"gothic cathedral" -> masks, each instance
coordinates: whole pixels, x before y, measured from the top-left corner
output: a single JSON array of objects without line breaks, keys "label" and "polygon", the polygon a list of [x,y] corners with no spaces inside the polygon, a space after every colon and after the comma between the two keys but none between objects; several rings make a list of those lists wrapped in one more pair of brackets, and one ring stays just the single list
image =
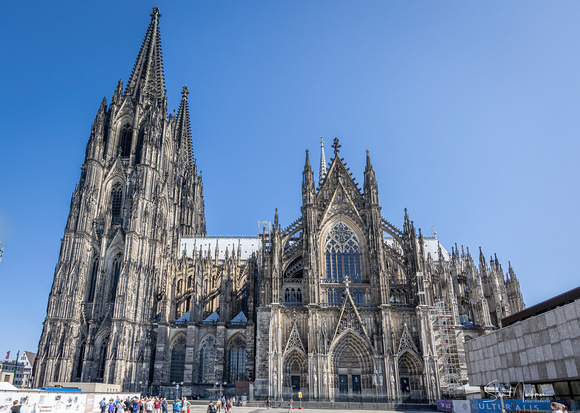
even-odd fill
[{"label": "gothic cathedral", "polygon": [[276,210],[273,226],[254,236],[230,237],[206,236],[202,180],[193,153],[186,86],[176,115],[168,115],[159,30],[160,12],[156,7],[126,87],[119,81],[109,105],[104,98],[91,128],[80,179],[73,194],[50,295],[35,366],[34,385],[79,381],[118,384],[125,390],[173,396],[177,384],[183,395],[210,395],[219,385],[229,394],[259,399],[296,399],[299,391],[306,400],[433,401],[466,382],[465,341],[499,327],[503,318],[525,308],[518,282],[511,265],[505,274],[496,257],[487,262],[480,249],[477,266],[468,249],[454,247],[449,254],[435,237],[424,237],[405,213],[401,229],[381,216],[377,183],[368,151],[361,190],[340,155],[339,139],[334,139],[333,156],[327,165],[322,143],[319,176],[315,179],[307,151],[303,173],[301,214],[292,224],[282,227]]}]

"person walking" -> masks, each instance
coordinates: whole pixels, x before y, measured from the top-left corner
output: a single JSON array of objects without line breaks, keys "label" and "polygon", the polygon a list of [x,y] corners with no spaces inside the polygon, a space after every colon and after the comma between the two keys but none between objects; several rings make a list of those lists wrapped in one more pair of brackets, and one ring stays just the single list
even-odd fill
[{"label": "person walking", "polygon": [[168,413],[168,403],[166,399],[164,398],[162,398],[161,401],[161,405],[162,413]]},{"label": "person walking", "polygon": [[288,404],[289,408],[288,406],[288,413],[292,413],[293,407],[293,400],[291,397]]},{"label": "person walking", "polygon": [[12,405],[10,408],[10,413],[20,413],[21,408],[22,406],[23,405],[19,404],[18,400],[14,400]]},{"label": "person walking", "polygon": [[153,406],[154,408],[153,400],[150,398],[148,398],[145,403],[145,409],[146,413],[153,413]]},{"label": "person walking", "polygon": [[182,408],[183,413],[190,413],[190,408],[189,410],[190,404],[190,403],[187,399],[187,397],[183,397]]},{"label": "person walking", "polygon": [[100,409],[101,409],[101,413],[105,413],[106,411],[107,403],[104,397],[99,403]]},{"label": "person walking", "polygon": [[154,400],[154,412],[156,413],[160,413],[161,403],[161,401],[156,397]]},{"label": "person walking", "polygon": [[137,413],[139,410],[139,403],[137,399],[137,397],[134,397],[129,406],[129,411],[132,413]]},{"label": "person walking", "polygon": [[116,407],[116,413],[125,413],[125,402],[121,400],[117,400]]},{"label": "person walking", "polygon": [[179,399],[176,399],[173,404],[173,412],[176,413],[180,413],[181,411],[181,405]]}]

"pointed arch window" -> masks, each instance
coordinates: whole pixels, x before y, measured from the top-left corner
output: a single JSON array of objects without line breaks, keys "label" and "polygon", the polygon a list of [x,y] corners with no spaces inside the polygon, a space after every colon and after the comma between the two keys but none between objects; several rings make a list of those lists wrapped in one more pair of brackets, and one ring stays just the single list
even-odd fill
[{"label": "pointed arch window", "polygon": [[122,254],[118,253],[114,258],[112,262],[111,270],[112,280],[110,299],[111,303],[115,301],[118,285],[120,274],[122,258]]},{"label": "pointed arch window", "polygon": [[129,125],[125,125],[121,130],[119,138],[119,146],[120,152],[122,157],[127,157],[130,155],[131,147],[132,134],[133,130]]},{"label": "pointed arch window", "polygon": [[108,340],[108,336],[102,342],[99,354],[100,357],[98,363],[97,375],[97,379],[102,380],[104,377],[105,368],[107,355]]},{"label": "pointed arch window", "polygon": [[347,276],[352,280],[361,280],[361,269],[359,245],[358,239],[354,233],[348,226],[343,223],[339,223],[332,228],[326,239],[325,257],[326,259],[326,275],[327,279],[342,280]]},{"label": "pointed arch window", "polygon": [[170,381],[171,382],[183,382],[184,380],[185,355],[186,351],[186,340],[184,336],[180,335],[175,341],[171,349]]},{"label": "pointed arch window", "polygon": [[112,223],[115,224],[119,223],[121,218],[122,203],[123,193],[121,183],[117,182],[113,186],[111,190],[111,205],[112,219]]},{"label": "pointed arch window", "polygon": [[228,352],[228,382],[233,383],[238,380],[246,380],[246,342],[237,334],[230,345]]},{"label": "pointed arch window", "polygon": [[202,383],[214,383],[216,376],[215,370],[217,353],[216,352],[216,342],[214,336],[207,336],[203,341],[200,347],[200,359],[199,382]]},{"label": "pointed arch window", "polygon": [[141,128],[139,132],[137,142],[136,148],[135,163],[139,165],[142,161],[143,145],[145,130],[144,128]]},{"label": "pointed arch window", "polygon": [[285,300],[283,300],[287,303],[301,303],[302,301],[302,293],[301,288],[290,287],[286,287],[285,290]]},{"label": "pointed arch window", "polygon": [[91,272],[90,277],[88,294],[87,299],[88,302],[92,302],[94,299],[97,278],[99,265],[99,257],[95,256],[93,260]]},{"label": "pointed arch window", "polygon": [[80,381],[82,379],[82,375],[83,365],[85,354],[86,342],[83,341],[79,349],[78,356],[77,364],[75,372],[75,378]]}]

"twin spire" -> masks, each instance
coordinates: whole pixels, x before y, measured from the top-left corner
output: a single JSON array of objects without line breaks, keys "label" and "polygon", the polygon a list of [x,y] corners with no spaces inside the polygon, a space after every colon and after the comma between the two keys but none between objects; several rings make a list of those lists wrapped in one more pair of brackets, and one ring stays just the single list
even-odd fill
[{"label": "twin spire", "polygon": [[126,89],[125,94],[137,99],[142,95],[155,103],[161,104],[165,103],[166,95],[162,60],[161,43],[159,27],[159,20],[161,14],[158,8],[154,7],[151,16],[151,20],[136,61]]},{"label": "twin spire", "polygon": [[[138,101],[143,98],[151,104],[161,108],[166,112],[166,96],[159,24],[161,14],[158,8],[154,6],[151,16],[151,20],[147,30],[125,91],[125,96]],[[175,137],[178,149],[189,166],[194,166],[188,99],[189,89],[184,85],[182,92],[182,97],[175,121]]]}]

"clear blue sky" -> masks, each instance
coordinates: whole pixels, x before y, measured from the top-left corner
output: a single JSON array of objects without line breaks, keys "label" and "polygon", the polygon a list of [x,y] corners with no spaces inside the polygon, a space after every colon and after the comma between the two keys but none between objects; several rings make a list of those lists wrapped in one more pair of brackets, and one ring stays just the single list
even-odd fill
[{"label": "clear blue sky", "polygon": [[299,217],[301,175],[306,148],[317,170],[319,136],[341,138],[342,154],[358,182],[362,184],[366,148],[370,151],[378,180],[383,216],[400,227],[405,206],[416,225],[428,235],[434,222],[441,242],[449,251],[456,241],[476,254],[480,245],[487,257],[496,252],[505,270],[511,259],[528,307],[579,285],[576,238],[579,233],[580,33],[580,2],[346,1],[326,1],[189,1],[7,2],[3,7],[0,118],[0,235],[6,242],[0,273],[3,294],[0,303],[0,356],[18,349],[36,351],[72,192],[79,177],[90,126],[104,95],[109,101],[119,78],[127,81],[150,19],[151,6],[158,5],[162,11],[161,30],[169,108],[177,109],[183,84],[189,87],[194,152],[203,175],[208,235],[256,234],[259,220],[272,220],[276,206],[283,226]]}]

